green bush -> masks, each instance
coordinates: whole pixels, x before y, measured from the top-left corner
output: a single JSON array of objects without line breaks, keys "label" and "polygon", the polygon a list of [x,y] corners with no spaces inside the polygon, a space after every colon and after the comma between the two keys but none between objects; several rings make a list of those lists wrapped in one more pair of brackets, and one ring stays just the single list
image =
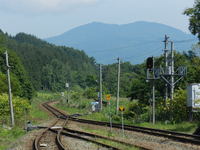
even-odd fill
[{"label": "green bush", "polygon": [[37,97],[42,100],[46,100],[44,101],[49,100],[55,100],[61,97],[61,94],[59,93],[43,92],[44,91],[40,92],[37,92]]},{"label": "green bush", "polygon": [[97,94],[96,90],[97,92],[96,88],[92,87],[93,88],[88,88],[84,91],[83,96],[84,96],[89,99],[97,99]]},{"label": "green bush", "polygon": [[73,91],[71,91],[70,94],[70,101],[72,102],[76,101],[80,101],[82,96],[81,93]]},{"label": "green bush", "polygon": [[169,98],[167,101],[167,102],[165,107],[164,101],[158,104],[157,109],[157,118],[161,121],[169,120],[173,122],[179,122],[187,120],[187,116],[188,112],[187,113],[186,98],[186,90],[180,89],[175,92],[173,101],[172,102]]},{"label": "green bush", "polygon": [[[14,115],[16,122],[20,124],[22,121],[24,117],[23,117],[25,113],[25,111],[29,111],[31,107],[28,100],[23,98],[17,97],[13,97],[13,103]],[[6,94],[1,94],[0,97],[0,122],[3,123],[7,123],[9,121],[10,111],[8,100],[8,95]]]},{"label": "green bush", "polygon": [[145,105],[138,102],[139,101],[133,101],[135,102],[131,102],[129,105],[127,110],[124,115],[126,117],[124,118],[131,119],[135,122],[140,122],[147,121],[149,117],[148,112],[149,112],[148,110],[148,106]]}]

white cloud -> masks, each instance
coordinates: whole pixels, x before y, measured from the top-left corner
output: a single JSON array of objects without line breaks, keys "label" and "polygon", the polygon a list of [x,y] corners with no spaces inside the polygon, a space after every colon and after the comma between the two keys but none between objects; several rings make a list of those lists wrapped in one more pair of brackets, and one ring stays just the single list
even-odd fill
[{"label": "white cloud", "polygon": [[39,12],[56,12],[68,10],[77,6],[84,5],[86,5],[94,3],[98,1],[99,0],[0,0],[0,8],[7,11],[24,12],[36,13]]}]

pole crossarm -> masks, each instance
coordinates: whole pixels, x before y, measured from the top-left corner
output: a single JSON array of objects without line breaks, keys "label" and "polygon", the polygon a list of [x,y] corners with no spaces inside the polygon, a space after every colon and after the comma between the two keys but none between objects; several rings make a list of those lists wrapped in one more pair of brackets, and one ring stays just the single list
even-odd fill
[{"label": "pole crossarm", "polygon": [[[162,68],[160,68],[161,72],[160,70],[160,76],[165,82],[171,86],[173,86],[183,78],[187,73],[187,67],[183,66],[181,66],[177,68],[176,72],[173,73],[175,74],[169,74],[169,71],[167,71]],[[168,76],[175,76],[179,77],[173,84],[171,83],[170,82],[166,77],[170,77]]]},{"label": "pole crossarm", "polygon": [[163,76],[161,74],[161,78],[167,83],[171,86],[172,86],[170,82]]}]

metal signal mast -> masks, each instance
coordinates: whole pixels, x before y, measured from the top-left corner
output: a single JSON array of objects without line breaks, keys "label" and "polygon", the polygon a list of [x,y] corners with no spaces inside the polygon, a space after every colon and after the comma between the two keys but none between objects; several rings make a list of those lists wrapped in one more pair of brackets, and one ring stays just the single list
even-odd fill
[{"label": "metal signal mast", "polygon": [[[166,101],[169,95],[168,92],[168,86],[170,89],[170,98],[171,100],[170,105],[172,101],[174,93],[174,88],[176,84],[177,83],[185,76],[187,72],[187,68],[184,66],[180,66],[175,69],[174,64],[174,45],[173,41],[168,41],[169,37],[166,35],[165,34],[164,45],[165,43],[164,52],[164,58],[165,56],[164,63],[165,64],[164,68],[160,67],[161,68],[155,68],[154,65],[154,58],[152,57],[147,58],[147,78],[146,76],[147,81],[152,81],[152,91],[153,97],[152,95],[153,101],[153,125],[155,122],[155,80],[162,79],[164,80],[165,84],[165,89],[166,87],[165,94],[165,103],[166,105]],[[169,42],[171,46],[171,48],[172,49],[168,50],[168,46]]]}]

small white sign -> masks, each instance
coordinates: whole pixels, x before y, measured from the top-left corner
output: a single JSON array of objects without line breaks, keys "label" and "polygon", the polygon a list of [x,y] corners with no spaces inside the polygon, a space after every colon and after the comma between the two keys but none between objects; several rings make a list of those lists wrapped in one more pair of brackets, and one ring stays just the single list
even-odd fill
[{"label": "small white sign", "polygon": [[188,95],[187,102],[187,106],[189,107],[196,108],[200,108],[200,84],[198,83],[194,84],[190,84],[187,88],[187,97]]},{"label": "small white sign", "polygon": [[69,83],[66,83],[65,87],[66,85],[66,88],[69,88]]},{"label": "small white sign", "polygon": [[61,92],[61,96],[65,97],[63,96],[65,95],[64,92]]}]

